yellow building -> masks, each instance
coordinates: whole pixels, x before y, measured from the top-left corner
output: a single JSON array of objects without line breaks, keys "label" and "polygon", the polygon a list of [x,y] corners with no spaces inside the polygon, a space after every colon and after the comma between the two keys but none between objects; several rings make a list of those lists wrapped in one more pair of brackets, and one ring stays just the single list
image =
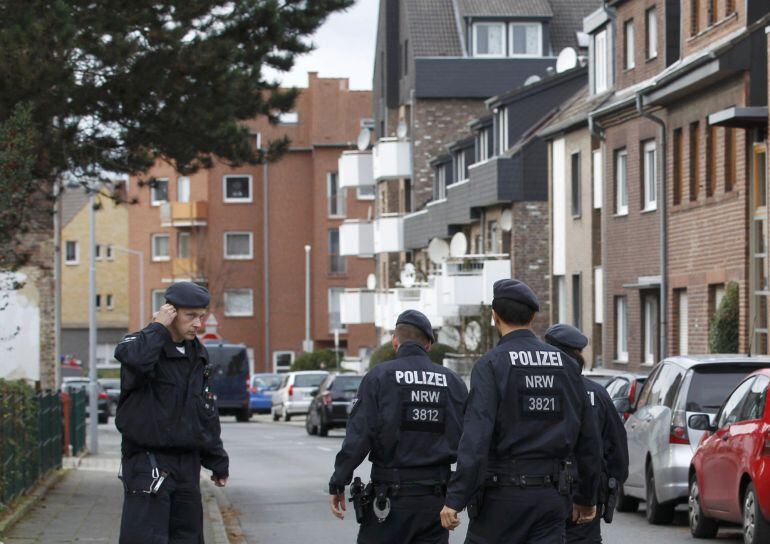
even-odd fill
[{"label": "yellow building", "polygon": [[[113,200],[99,196],[101,206],[96,212],[96,255],[97,366],[114,364],[113,354],[116,345],[127,332],[129,319],[129,259],[136,258],[124,250],[128,247],[128,210],[125,204],[116,206]],[[88,315],[90,246],[88,196],[82,188],[67,188],[62,197],[62,235],[61,242],[62,276],[61,311],[62,331],[62,355],[80,360],[85,366],[88,361]]]}]

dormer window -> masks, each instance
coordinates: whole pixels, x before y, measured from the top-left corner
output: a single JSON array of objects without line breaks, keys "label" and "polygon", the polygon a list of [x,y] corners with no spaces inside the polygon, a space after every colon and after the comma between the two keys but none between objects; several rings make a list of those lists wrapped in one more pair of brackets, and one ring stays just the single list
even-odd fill
[{"label": "dormer window", "polygon": [[474,57],[541,57],[543,53],[543,36],[542,23],[536,22],[515,21],[517,22],[476,22],[472,24],[472,53]]},{"label": "dormer window", "polygon": [[447,175],[447,171],[446,164],[440,164],[435,168],[434,187],[434,200],[442,200],[446,198]]},{"label": "dormer window", "polygon": [[502,57],[506,55],[506,27],[505,23],[475,23],[473,26],[473,55],[477,57]]},{"label": "dormer window", "polygon": [[525,56],[526,57],[538,57],[542,56],[542,25],[538,23],[509,23],[510,41],[510,56],[517,57]]}]

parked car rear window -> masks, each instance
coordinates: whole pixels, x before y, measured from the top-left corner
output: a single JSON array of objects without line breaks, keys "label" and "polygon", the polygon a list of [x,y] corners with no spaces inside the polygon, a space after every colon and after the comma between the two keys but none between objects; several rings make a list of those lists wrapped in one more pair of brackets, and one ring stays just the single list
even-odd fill
[{"label": "parked car rear window", "polygon": [[316,387],[320,385],[320,384],[327,375],[328,374],[299,374],[295,376],[294,385],[297,387]]},{"label": "parked car rear window", "polygon": [[357,391],[358,388],[362,380],[363,376],[340,376],[335,379],[332,385],[332,389],[336,391]]},{"label": "parked car rear window", "polygon": [[281,380],[281,376],[277,375],[257,375],[253,377],[253,385],[260,387],[269,387],[277,389],[279,387]]},{"label": "parked car rear window", "polygon": [[714,366],[695,367],[692,379],[689,389],[686,406],[686,411],[701,412],[715,414],[724,402],[730,393],[743,378],[757,368],[755,367],[730,365],[731,367],[720,366],[715,368]]},{"label": "parked car rear window", "polygon": [[224,368],[225,375],[230,376],[240,375],[248,373],[248,362],[247,349],[240,347],[218,347],[214,348],[210,347],[208,349],[211,364]]},{"label": "parked car rear window", "polygon": [[616,378],[606,386],[607,391],[611,398],[615,399],[618,398],[623,398],[628,396],[630,386],[630,382],[624,378]]}]

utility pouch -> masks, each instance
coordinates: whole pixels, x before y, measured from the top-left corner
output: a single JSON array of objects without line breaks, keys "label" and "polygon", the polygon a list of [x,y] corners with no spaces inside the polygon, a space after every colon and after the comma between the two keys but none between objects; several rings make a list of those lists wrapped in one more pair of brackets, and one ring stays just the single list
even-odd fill
[{"label": "utility pouch", "polygon": [[558,491],[561,495],[568,496],[572,494],[572,486],[573,482],[572,469],[572,460],[567,460],[562,465],[559,471],[558,478]]},{"label": "utility pouch", "polygon": [[606,523],[612,523],[616,506],[619,498],[620,484],[614,477],[609,477],[607,484],[608,491],[603,516],[603,518]]},{"label": "utility pouch", "polygon": [[467,505],[467,511],[469,519],[473,520],[477,518],[483,505],[484,493],[484,486],[481,486],[471,499]]},{"label": "utility pouch", "polygon": [[351,485],[350,492],[351,496],[350,501],[353,505],[357,521],[359,524],[363,523],[365,516],[365,511],[366,507],[369,502],[369,498],[366,492],[366,488],[360,478],[361,477],[356,477]]}]

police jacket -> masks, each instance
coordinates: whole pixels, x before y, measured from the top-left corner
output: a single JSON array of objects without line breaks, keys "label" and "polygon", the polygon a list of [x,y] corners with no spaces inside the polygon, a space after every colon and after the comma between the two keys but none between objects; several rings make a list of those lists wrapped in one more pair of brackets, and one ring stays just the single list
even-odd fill
[{"label": "police jacket", "polygon": [[335,469],[330,481],[330,494],[340,493],[350,483],[355,469],[368,454],[374,470],[380,467],[386,469],[442,466],[448,468],[455,460],[462,427],[462,411],[468,392],[465,383],[452,371],[431,361],[423,347],[409,341],[399,347],[396,359],[377,365],[366,374],[361,382],[347,426],[346,436],[335,461]]},{"label": "police jacket", "polygon": [[462,510],[485,481],[489,462],[512,460],[543,460],[544,468],[574,456],[578,466],[580,484],[574,499],[577,504],[594,505],[600,459],[600,444],[594,415],[590,407],[578,364],[555,347],[540,341],[531,330],[515,330],[505,335],[496,347],[482,357],[472,369],[470,393],[465,413],[463,432],[458,452],[458,464],[448,489],[446,504],[457,511]]},{"label": "police jacket", "polygon": [[599,384],[583,376],[583,381],[591,404],[594,409],[602,442],[603,460],[602,469],[607,478],[615,478],[619,483],[623,483],[628,477],[628,468],[629,460],[626,430],[620,417],[606,389]]},{"label": "police jacket", "polygon": [[152,323],[141,331],[127,335],[116,348],[115,357],[121,364],[121,392],[116,417],[116,425],[123,438],[122,450],[125,456],[140,451],[173,451],[180,452],[199,451],[202,465],[211,470],[219,478],[229,474],[229,459],[222,445],[218,412],[214,401],[204,397],[204,370],[209,361],[205,347],[197,340],[184,342],[186,354],[179,351],[166,327],[159,323]]}]

